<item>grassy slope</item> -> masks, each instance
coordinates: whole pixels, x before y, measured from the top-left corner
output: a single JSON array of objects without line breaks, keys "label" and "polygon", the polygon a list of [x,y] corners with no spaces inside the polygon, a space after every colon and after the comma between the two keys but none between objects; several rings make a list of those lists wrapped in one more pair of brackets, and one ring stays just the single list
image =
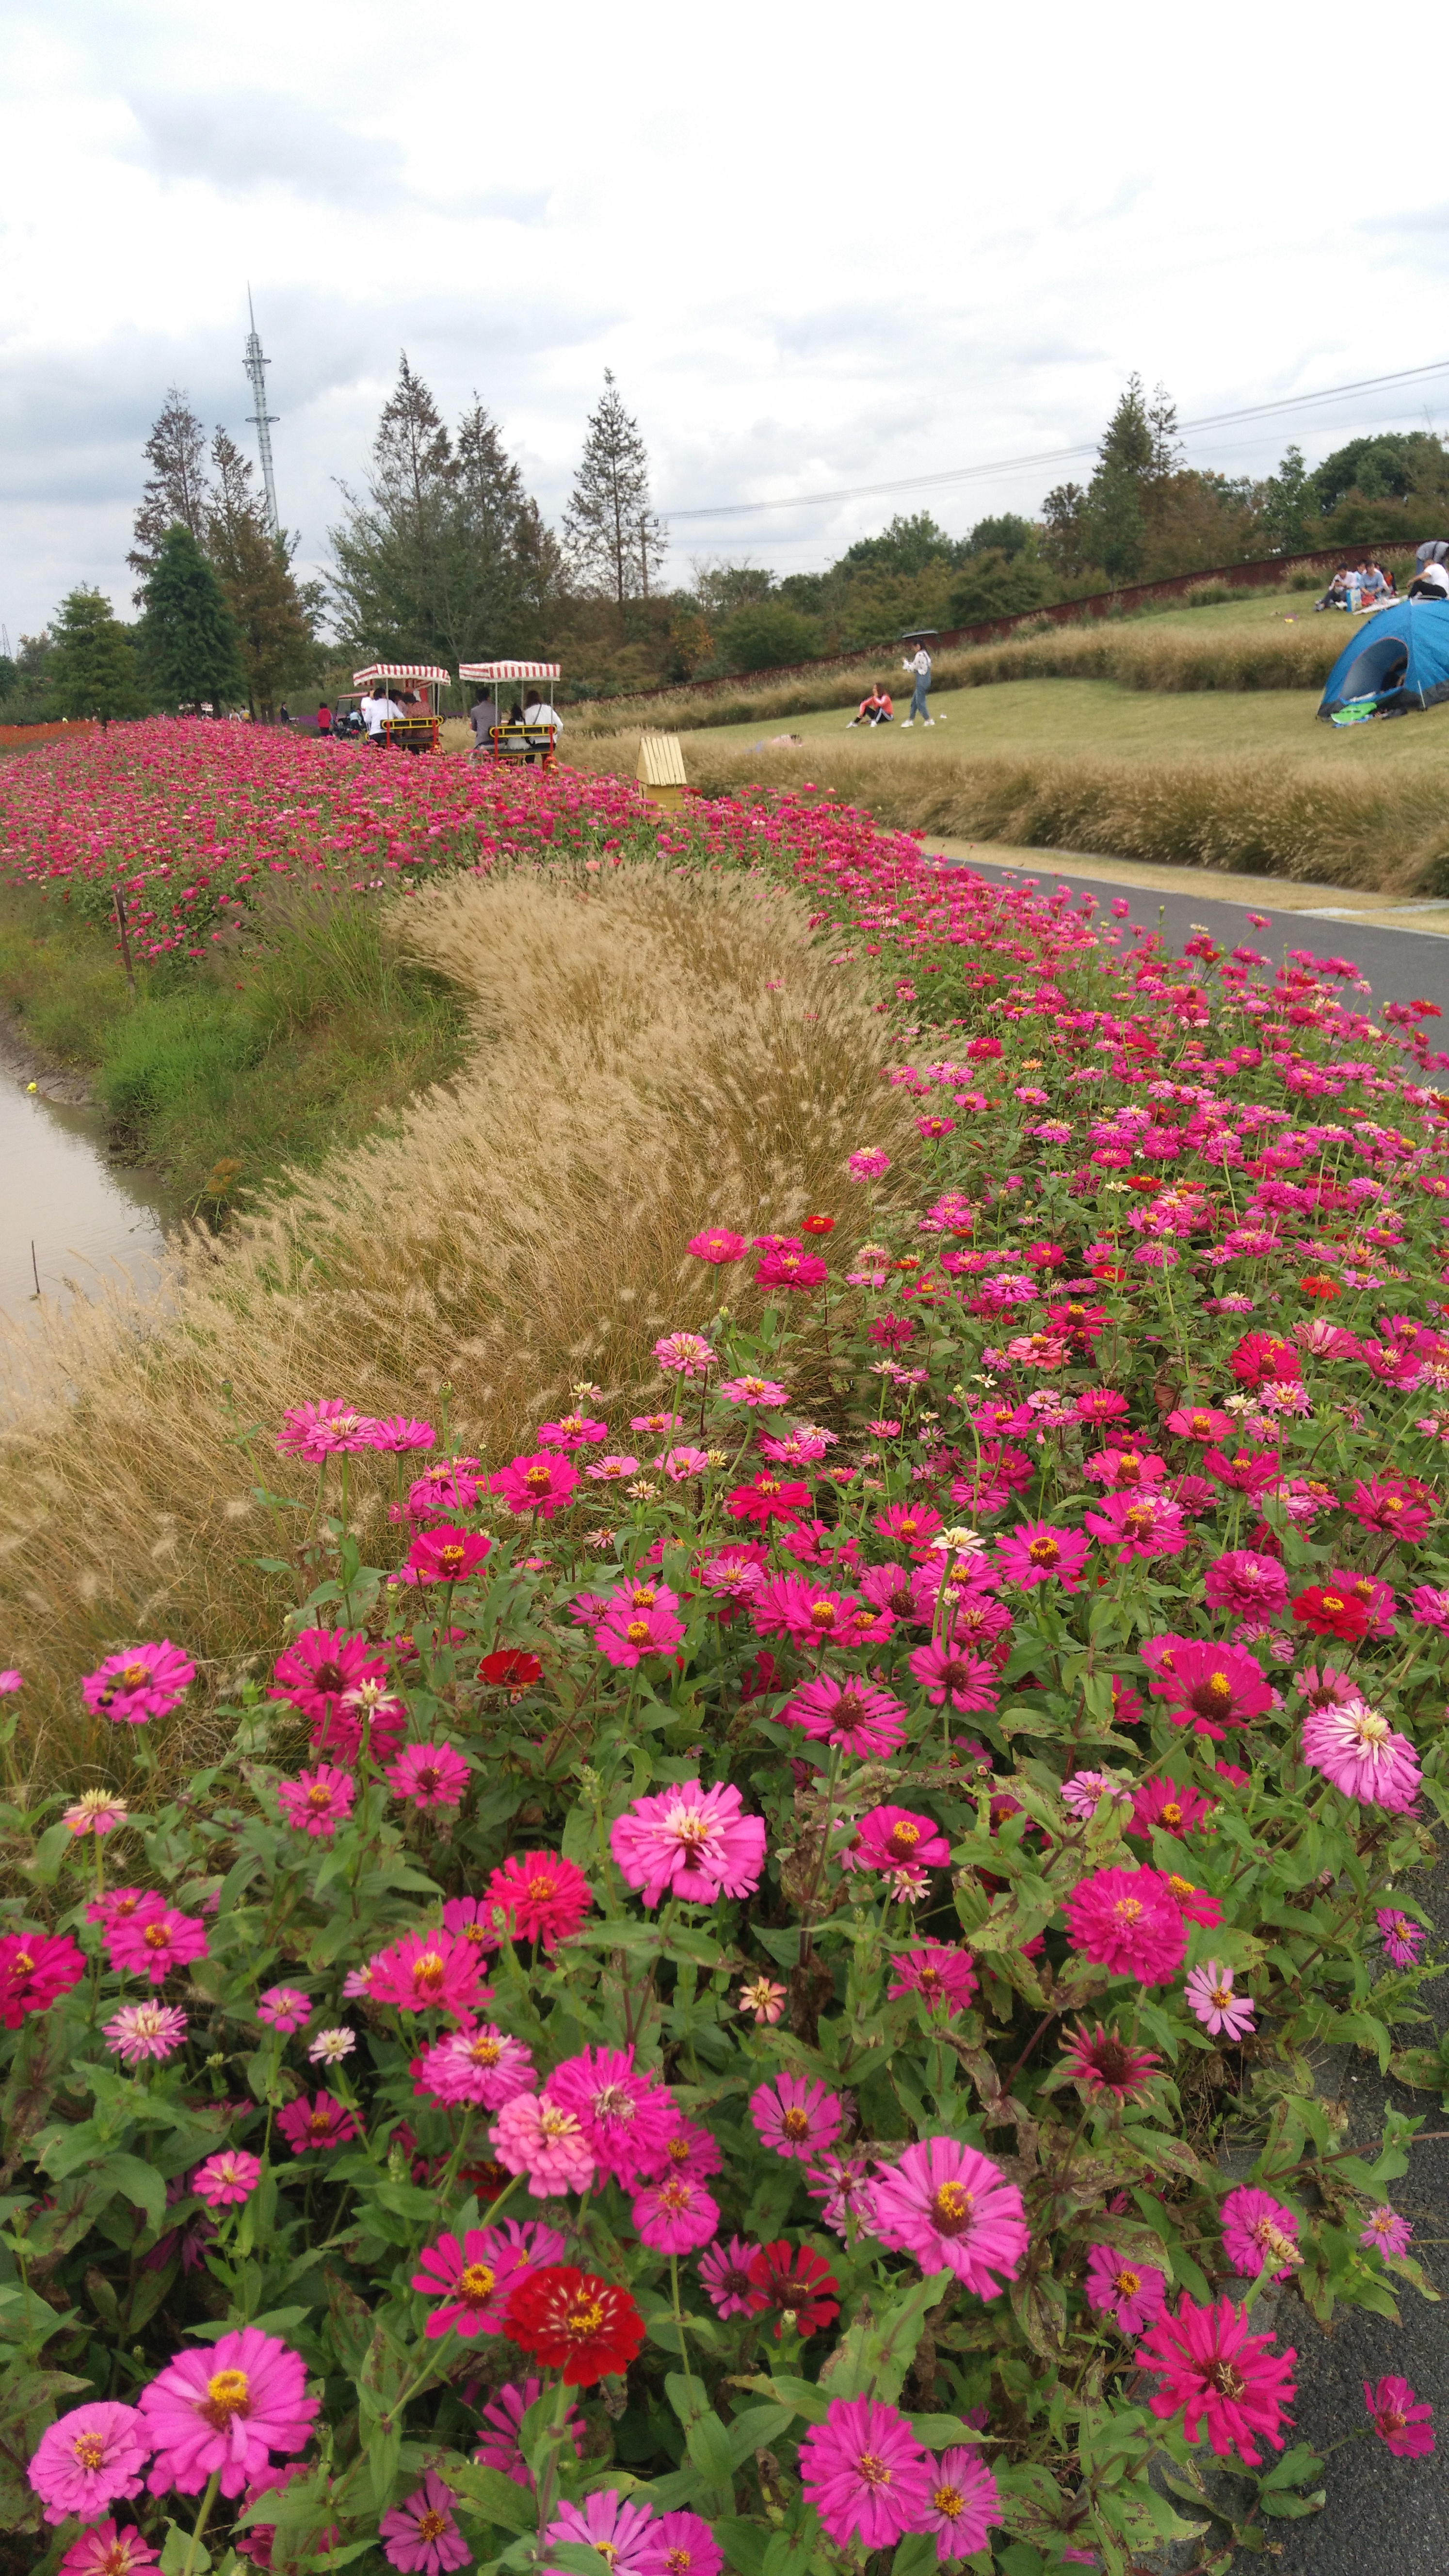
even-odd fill
[{"label": "grassy slope", "polygon": [[413,1093],[453,1071],[465,1044],[465,1007],[439,974],[397,952],[379,912],[363,906],[299,914],[280,922],[268,946],[243,957],[233,952],[202,969],[138,968],[134,1002],[108,934],[22,889],[0,889],[0,1003],[18,1032],[48,1059],[82,1070],[129,1151],[163,1169],[183,1204],[208,1213],[289,1165],[313,1166],[334,1146],[345,1147],[400,1110]]}]

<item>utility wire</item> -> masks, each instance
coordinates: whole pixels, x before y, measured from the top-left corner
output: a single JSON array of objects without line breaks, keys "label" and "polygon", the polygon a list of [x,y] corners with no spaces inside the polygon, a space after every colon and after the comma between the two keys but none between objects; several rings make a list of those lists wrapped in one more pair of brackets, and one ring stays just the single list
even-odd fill
[{"label": "utility wire", "polygon": [[[673,510],[663,513],[672,524],[702,519],[746,516],[764,512],[825,505],[969,481],[998,474],[1054,466],[1097,453],[1099,442],[1095,440],[1068,447],[860,486],[802,493],[785,498]],[[1186,435],[1306,408],[1387,387],[1400,386],[1449,373],[1448,359],[1306,394],[1284,397],[1179,423],[1179,434]]]}]

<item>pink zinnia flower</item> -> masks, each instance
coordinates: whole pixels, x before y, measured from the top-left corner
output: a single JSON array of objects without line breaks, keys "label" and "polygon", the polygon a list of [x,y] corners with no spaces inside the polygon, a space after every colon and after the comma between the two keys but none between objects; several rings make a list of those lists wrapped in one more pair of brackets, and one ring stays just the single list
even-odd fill
[{"label": "pink zinnia flower", "polygon": [[796,1645],[806,1649],[851,1637],[853,1625],[852,1614],[860,1607],[854,1598],[816,1585],[796,1573],[763,1580],[749,1595],[749,1613],[755,1629],[760,1635],[784,1634]]},{"label": "pink zinnia flower", "polygon": [[939,2136],[909,2147],[896,2165],[881,2172],[872,2184],[872,2231],[887,2247],[909,2253],[927,2274],[946,2267],[975,2295],[990,2299],[1016,2277],[1030,2240],[1020,2192],[991,2159],[954,2139]]},{"label": "pink zinnia flower", "polygon": [[283,1985],[278,1985],[265,1990],[258,1999],[256,2010],[259,2021],[285,2034],[290,2034],[304,2027],[311,2015],[312,2007],[310,1999],[299,1990]]},{"label": "pink zinnia flower", "polygon": [[882,1178],[891,1167],[891,1158],[879,1149],[858,1149],[847,1158],[847,1168],[850,1178],[857,1182],[867,1182]]},{"label": "pink zinnia flower", "polygon": [[146,1973],[154,1985],[162,1982],[171,1969],[208,1954],[207,1934],[201,1921],[171,1909],[160,1896],[152,1896],[127,1921],[112,1921],[106,1932],[107,1945],[111,1966],[121,1973]]},{"label": "pink zinnia flower", "polygon": [[593,1629],[595,1647],[617,1668],[633,1669],[644,1656],[673,1652],[685,1637],[685,1627],[676,1614],[676,1598],[666,1585],[643,1583],[621,1587],[607,1602]]},{"label": "pink zinnia flower", "polygon": [[922,1685],[927,1702],[938,1707],[949,1698],[953,1709],[965,1714],[996,1707],[999,1697],[999,1681],[993,1665],[968,1648],[942,1637],[914,1650],[908,1658],[909,1669]]},{"label": "pink zinnia flower", "polygon": [[1077,1591],[1091,1542],[1083,1533],[1065,1530],[1041,1521],[1025,1523],[994,1541],[1001,1578],[1026,1589],[1055,1578],[1069,1592]]},{"label": "pink zinnia flower", "polygon": [[1248,2313],[1226,2298],[1204,2309],[1184,2295],[1175,2318],[1165,2311],[1145,2337],[1136,2354],[1139,2368],[1162,2373],[1162,2384],[1149,2401],[1152,2413],[1162,2421],[1182,2412],[1187,2441],[1196,2442],[1205,2423],[1212,2450],[1220,2458],[1235,2451],[1248,2467],[1261,2466],[1256,2436],[1282,2449],[1280,2425],[1296,2391],[1291,2369],[1297,2353],[1270,2354],[1272,2335],[1250,2336]]},{"label": "pink zinnia flower", "polygon": [[322,1764],[310,1771],[305,1770],[294,1779],[277,1783],[277,1802],[286,1824],[312,1837],[332,1838],[339,1824],[348,1821],[355,1795],[355,1783],[350,1775],[334,1766]]},{"label": "pink zinnia flower", "polygon": [[295,2157],[348,2143],[360,2134],[358,2123],[351,2109],[323,2091],[317,2093],[310,2103],[304,2093],[277,2115],[276,2128],[286,2138]]},{"label": "pink zinnia flower", "polygon": [[1108,1797],[1123,1805],[1130,1805],[1132,1794],[1130,1787],[1114,1775],[1100,1770],[1085,1769],[1074,1774],[1062,1784],[1060,1794],[1067,1811],[1081,1821],[1091,1821],[1102,1798]]},{"label": "pink zinnia flower", "polygon": [[1415,1965],[1426,1934],[1424,1925],[1401,1912],[1391,1909],[1378,1909],[1375,1917],[1376,1925],[1382,1937],[1386,1952],[1393,1964],[1402,1967]]},{"label": "pink zinnia flower", "polygon": [[1322,1772],[1342,1795],[1380,1806],[1391,1814],[1407,1812],[1422,1780],[1419,1760],[1412,1742],[1391,1728],[1387,1719],[1355,1693],[1342,1701],[1309,1711],[1303,1722],[1303,1759]]},{"label": "pink zinnia flower", "polygon": [[0,2026],[14,2030],[30,2015],[44,2012],[83,1978],[87,1961],[71,1936],[28,1932],[0,1936]]},{"label": "pink zinnia flower", "polygon": [[591,1480],[602,1482],[623,1482],[637,1474],[639,1470],[638,1458],[626,1453],[612,1453],[586,1466],[584,1475]]},{"label": "pink zinnia flower", "polygon": [[1124,1561],[1181,1553],[1187,1543],[1188,1531],[1179,1507],[1153,1490],[1107,1496],[1100,1511],[1084,1513],[1084,1527],[1107,1543],[1121,1546]]},{"label": "pink zinnia flower", "polygon": [[395,1796],[411,1803],[416,1809],[457,1808],[469,1785],[470,1771],[467,1761],[448,1744],[410,1744],[384,1774]]},{"label": "pink zinnia flower", "polygon": [[[298,1635],[277,1660],[269,1697],[287,1699],[315,1724],[334,1719],[343,1695],[367,1681],[387,1682],[388,1661],[376,1653],[364,1636],[313,1628]],[[360,1727],[354,1731],[352,1744],[339,1743],[337,1748],[347,1759],[360,1737]]]},{"label": "pink zinnia flower", "polygon": [[1136,2336],[1158,2320],[1165,2304],[1166,2278],[1160,2268],[1127,2259],[1113,2246],[1097,2243],[1090,2248],[1085,2287],[1088,2306],[1095,2312],[1110,2315],[1119,2331],[1126,2336]]},{"label": "pink zinnia flower", "polygon": [[906,1868],[917,1869],[949,1865],[950,1847],[932,1819],[889,1804],[870,1810],[862,1819],[853,1843],[840,1856],[846,1868],[871,1868],[887,1872]]},{"label": "pink zinnia flower", "polygon": [[753,2123],[763,2143],[785,2158],[809,2163],[819,2152],[832,2146],[843,2122],[839,2099],[816,2080],[781,2072],[772,2082],[761,2085],[750,2097],[749,2107]]},{"label": "pink zinnia flower", "polygon": [[373,1420],[367,1427],[367,1445],[380,1452],[399,1455],[430,1450],[434,1444],[434,1431],[431,1423],[415,1418],[399,1415]]},{"label": "pink zinnia flower", "polygon": [[1412,2224],[1386,2204],[1372,2211],[1358,2239],[1360,2246],[1368,2250],[1377,2250],[1387,2258],[1401,2257],[1407,2250],[1413,2234]]},{"label": "pink zinnia flower", "polygon": [[699,2249],[710,2242],[717,2233],[720,2215],[718,2204],[703,2186],[682,2175],[670,2174],[661,2182],[647,2187],[633,2200],[631,2218],[642,2243],[654,2251],[674,2256]]},{"label": "pink zinnia flower", "polygon": [[679,1374],[688,1380],[704,1375],[716,1364],[717,1355],[707,1341],[693,1332],[681,1331],[661,1338],[653,1345],[653,1354],[662,1372]]},{"label": "pink zinnia flower", "polygon": [[703,2256],[698,2267],[701,2281],[720,2319],[750,2312],[752,2288],[750,2265],[760,2249],[752,2243],[735,2236],[725,2245],[716,2243]]},{"label": "pink zinnia flower", "polygon": [[1422,2457],[1434,2452],[1435,2438],[1431,2428],[1432,2406],[1419,2400],[1411,2386],[1401,2377],[1385,2376],[1372,2388],[1366,2380],[1363,2384],[1364,2402],[1374,2431],[1393,2455],[1400,2457]]},{"label": "pink zinnia flower", "polygon": [[109,1791],[94,1789],[82,1792],[81,1798],[63,1811],[63,1820],[76,1837],[92,1832],[99,1838],[125,1824],[128,1817],[128,1809],[125,1801]]},{"label": "pink zinnia flower", "polygon": [[1244,2185],[1227,2194],[1220,2212],[1225,2256],[1234,2270],[1243,2276],[1255,2276],[1267,2266],[1276,2280],[1288,2279],[1296,2259],[1298,2220],[1294,2213],[1267,2193]]},{"label": "pink zinnia flower", "polygon": [[1211,1406],[1173,1409],[1166,1417],[1164,1427],[1170,1433],[1205,1446],[1221,1439],[1233,1430],[1232,1416]]},{"label": "pink zinnia flower", "polygon": [[676,2109],[676,2126],[665,2143],[663,2169],[697,2181],[705,2180],[721,2169],[723,2159],[720,2149],[710,2132],[691,2123]]},{"label": "pink zinnia flower", "polygon": [[415,1585],[452,1584],[467,1580],[491,1552],[492,1539],[457,1527],[443,1526],[423,1533],[414,1540],[398,1577],[402,1582]]},{"label": "pink zinnia flower", "polygon": [[748,1247],[746,1237],[727,1229],[716,1227],[689,1239],[686,1249],[690,1255],[716,1266],[734,1263],[743,1257]]},{"label": "pink zinnia flower", "polygon": [[498,2110],[520,2093],[536,2088],[537,2075],[528,2046],[486,2024],[447,2035],[424,2052],[415,2072],[415,2089],[447,2108],[468,2101],[490,2110]]},{"label": "pink zinnia flower", "polygon": [[[625,2498],[617,2489],[596,2490],[578,2502],[566,2501],[543,2534],[543,2556],[552,2544],[591,2547],[603,2554],[612,2576],[664,2576],[664,2558],[658,2542],[658,2526],[649,2506]],[[544,2566],[540,2576],[563,2576],[562,2570]]]},{"label": "pink zinnia flower", "polygon": [[1128,1832],[1144,1839],[1157,1829],[1182,1839],[1195,1831],[1214,1813],[1214,1804],[1189,1785],[1184,1786],[1169,1778],[1142,1782],[1134,1792]]},{"label": "pink zinnia flower", "polygon": [[1151,1641],[1158,1650],[1149,1685],[1152,1695],[1168,1699],[1171,1722],[1221,1742],[1227,1727],[1244,1725],[1273,1707],[1275,1696],[1255,1658],[1240,1647],[1171,1638]]},{"label": "pink zinnia flower", "polygon": [[405,1934],[369,1960],[371,1999],[411,2013],[439,2008],[460,2019],[472,2012],[482,1971],[482,1959],[478,1946],[441,1928]]},{"label": "pink zinnia flower", "polygon": [[131,2066],[147,2060],[165,2061],[182,2044],[188,2025],[186,2013],[178,2008],[150,2002],[122,2007],[104,2026],[107,2049]]},{"label": "pink zinnia flower", "polygon": [[136,2498],[143,2486],[140,2474],[154,2445],[148,2427],[136,2407],[102,2400],[73,2409],[48,2427],[29,2463],[28,2483],[45,2504],[44,2520],[55,2525],[74,2515],[86,2520],[118,2500]]},{"label": "pink zinnia flower", "polygon": [[[480,2413],[481,2437],[472,2456],[480,2464],[492,2467],[532,2493],[537,2483],[522,2454],[520,2439],[524,2417],[543,2392],[543,2381],[530,2375],[521,2383],[505,2383]],[[585,2428],[576,2406],[570,2405],[562,2428],[577,2457],[580,2452]],[[557,2239],[561,2253],[565,2240]]]},{"label": "pink zinnia flower", "polygon": [[530,2196],[545,2199],[570,2191],[591,2190],[595,2176],[595,2159],[578,2116],[552,2103],[546,2095],[518,2094],[500,2110],[491,2133],[495,2157],[510,2173],[527,2176]]},{"label": "pink zinnia flower", "polygon": [[671,2095],[655,2076],[635,2072],[633,2046],[623,2051],[591,2047],[557,2065],[546,2081],[548,2101],[576,2116],[593,2158],[603,2170],[621,2178],[643,2179],[664,2169],[668,2142],[679,2117]]},{"label": "pink zinnia flower", "polygon": [[182,2351],[140,2392],[138,2403],[156,2458],[147,2483],[152,2494],[197,2493],[217,2474],[222,2494],[231,2497],[270,2466],[270,2452],[295,2453],[305,2448],[320,2401],[305,2395],[305,2370],[300,2356],[256,2326],[222,2335],[208,2351]]},{"label": "pink zinnia flower", "polygon": [[443,2235],[419,2257],[419,2269],[409,2277],[412,2289],[436,2302],[425,2323],[425,2339],[438,2340],[454,2329],[464,2338],[502,2332],[504,2311],[519,2267],[518,2254],[497,2229],[468,2229],[461,2240],[451,2232]]},{"label": "pink zinnia flower", "polygon": [[487,1902],[513,1938],[541,1942],[551,1954],[559,1941],[575,1933],[595,1899],[583,1872],[559,1854],[531,1851],[512,1855],[491,1875],[486,1892]]},{"label": "pink zinnia flower", "polygon": [[1109,2091],[1118,2103],[1145,2101],[1153,2075],[1162,2062],[1155,2053],[1139,2049],[1099,2024],[1094,2031],[1079,2023],[1069,2035],[1060,2071],[1085,2088],[1090,2095]]},{"label": "pink zinnia flower", "polygon": [[786,1291],[809,1292],[825,1283],[829,1276],[826,1262],[818,1256],[806,1253],[796,1239],[786,1238],[763,1250],[754,1275],[754,1284],[767,1292]]},{"label": "pink zinnia flower", "polygon": [[822,1741],[859,1757],[889,1755],[904,1742],[906,1710],[892,1695],[860,1678],[823,1676],[804,1685],[779,1713],[778,1722],[799,1728],[811,1740]]},{"label": "pink zinnia flower", "polygon": [[714,2538],[709,2524],[691,2511],[680,2509],[657,2516],[652,2536],[655,2548],[662,2558],[664,2576],[720,2576],[724,2565],[724,2553]]},{"label": "pink zinnia flower", "polygon": [[135,2526],[120,2531],[112,2518],[83,2531],[60,2561],[59,2576],[147,2576],[159,2563],[157,2552]]},{"label": "pink zinnia flower", "polygon": [[942,2012],[949,2020],[965,2007],[977,1987],[977,1977],[968,1951],[932,1943],[897,1955],[892,1962],[894,1981],[887,1987],[888,1999],[895,2000],[909,1993],[919,1994],[932,2012]]},{"label": "pink zinnia flower", "polygon": [[282,1416],[283,1427],[275,1442],[279,1456],[294,1456],[309,1464],[322,1464],[331,1454],[354,1453],[373,1444],[373,1435],[379,1426],[370,1418],[359,1414],[340,1399],[323,1399],[288,1408]]},{"label": "pink zinnia flower", "polygon": [[578,1472],[564,1459],[542,1451],[515,1457],[508,1466],[495,1472],[490,1479],[490,1491],[501,1497],[513,1514],[536,1512],[547,1521],[570,1502],[579,1481]]},{"label": "pink zinnia flower", "polygon": [[1435,1629],[1444,1634],[1449,1634],[1449,1590],[1421,1584],[1410,1596],[1409,1607],[1413,1622]]},{"label": "pink zinnia flower", "polygon": [[261,2177],[261,2162],[255,2155],[241,2149],[229,2149],[209,2157],[192,2175],[191,2190],[212,2207],[242,2204],[255,2189]]},{"label": "pink zinnia flower", "polygon": [[548,1422],[538,1427],[537,1437],[542,1444],[571,1453],[587,1446],[597,1445],[607,1438],[607,1424],[575,1412],[557,1422]]},{"label": "pink zinnia flower", "polygon": [[474,2555],[471,2546],[462,2536],[453,2515],[454,2493],[434,2471],[428,2470],[421,2485],[398,2506],[383,2514],[378,2527],[386,2560],[406,2576],[448,2576],[448,2572],[467,2566]]},{"label": "pink zinnia flower", "polygon": [[830,2401],[824,2425],[811,2426],[800,2445],[799,2466],[805,2498],[814,2505],[829,2540],[840,2550],[858,2536],[867,2552],[890,2547],[907,2532],[920,2530],[931,2505],[932,2465],[904,2416],[891,2406],[866,2398]]},{"label": "pink zinnia flower", "polygon": [[788,1390],[778,1382],[757,1376],[747,1375],[720,1382],[715,1392],[725,1400],[744,1407],[762,1407],[776,1410],[788,1403]]},{"label": "pink zinnia flower", "polygon": [[1216,1960],[1209,1960],[1190,1972],[1185,1982],[1185,1997],[1194,2016],[1214,2036],[1225,2034],[1235,2042],[1255,2028],[1255,2014],[1251,1998],[1235,1993],[1232,1970],[1221,1968]]},{"label": "pink zinnia flower", "polygon": [[1174,1975],[1186,1951],[1186,1934],[1183,1919],[1165,1879],[1155,1871],[1108,1868],[1080,1880],[1064,1904],[1071,1946],[1095,1964],[1149,1985],[1165,1982]]},{"label": "pink zinnia flower", "polygon": [[744,1815],[740,1790],[723,1784],[705,1791],[698,1779],[638,1799],[612,1824],[610,1838],[611,1852],[628,1885],[641,1889],[646,1906],[655,1906],[666,1890],[691,1902],[712,1903],[721,1895],[736,1897],[750,1893],[758,1884],[765,1863],[766,1835],[762,1820]]},{"label": "pink zinnia flower", "polygon": [[1206,1604],[1254,1619],[1276,1619],[1287,1607],[1288,1591],[1284,1570],[1277,1560],[1245,1549],[1224,1553],[1207,1569],[1204,1582]]},{"label": "pink zinnia flower", "polygon": [[81,1691],[87,1709],[115,1720],[141,1725],[154,1716],[167,1714],[177,1706],[195,1675],[194,1662],[180,1649],[165,1640],[143,1643],[106,1659],[96,1671],[82,1678]]},{"label": "pink zinnia flower", "polygon": [[938,2564],[955,2562],[986,2548],[990,2530],[1002,2522],[1000,2491],[993,2475],[973,2448],[960,2444],[946,2449],[930,2466],[928,2507],[923,2528],[936,2534]]},{"label": "pink zinnia flower", "polygon": [[806,2174],[806,2188],[810,2197],[821,2202],[821,2221],[848,2242],[855,2231],[872,2229],[874,2210],[871,2156],[861,2155],[842,2157],[826,2152]]}]

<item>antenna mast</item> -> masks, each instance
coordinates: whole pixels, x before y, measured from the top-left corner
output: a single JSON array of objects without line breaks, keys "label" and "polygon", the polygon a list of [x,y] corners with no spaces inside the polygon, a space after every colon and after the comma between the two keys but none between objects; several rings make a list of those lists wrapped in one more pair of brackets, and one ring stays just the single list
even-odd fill
[{"label": "antenna mast", "polygon": [[271,363],[264,355],[255,322],[250,291],[248,286],[248,304],[251,327],[244,354],[244,368],[250,380],[255,406],[253,414],[246,416],[258,428],[258,444],[267,520],[273,538],[281,535],[275,488],[269,425],[279,417],[268,413],[264,370]]}]

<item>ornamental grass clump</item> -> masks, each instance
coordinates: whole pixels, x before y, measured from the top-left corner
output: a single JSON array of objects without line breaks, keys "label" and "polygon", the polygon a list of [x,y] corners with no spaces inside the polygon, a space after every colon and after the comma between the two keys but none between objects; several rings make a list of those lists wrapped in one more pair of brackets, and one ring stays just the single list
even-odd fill
[{"label": "ornamental grass clump", "polygon": [[[879,951],[898,998],[832,1176],[761,1223],[732,1164],[678,1195],[673,1295],[617,1388],[583,1373],[480,1407],[462,1448],[422,1367],[388,1394],[352,1307],[326,1376],[277,1373],[271,1412],[247,1422],[263,1563],[233,1615],[249,1642],[219,1681],[172,1590],[165,1616],[94,1640],[78,1585],[54,1574],[53,1682],[91,1726],[108,1805],[89,1804],[59,1736],[6,1815],[12,1891],[0,1970],[9,2301],[0,2495],[47,2576],[361,2565],[583,2576],[582,2548],[640,2576],[759,2576],[905,2545],[904,2568],[1133,2570],[1162,2551],[1216,2569],[1334,2499],[1339,2475],[1301,2436],[1298,2370],[1309,2337],[1358,2308],[1382,2331],[1427,2284],[1414,2250],[1414,2149],[1449,2072],[1419,1996],[1441,1959],[1417,1891],[1444,1811],[1448,1559],[1437,1477],[1448,1426],[1447,1123],[1420,1014],[1366,1020],[1350,963],[1115,941],[1068,899],[1003,896],[820,818],[783,827],[778,861],[812,901],[823,955]],[[1345,2434],[1381,2443],[1413,2511],[1438,2395],[1383,2373]],[[1426,2105],[1353,2113],[1315,2091],[1313,2051],[1355,2047]],[[676,866],[778,822],[715,810],[665,834]],[[1271,1478],[1203,1475],[1204,1445],[1276,1460]],[[131,1670],[165,1678],[154,1706],[94,1686]],[[22,1653],[6,1674],[12,1745],[33,1685]],[[624,1483],[569,1466],[598,1453],[639,1459]],[[964,1111],[913,1147],[920,1102]]]}]

